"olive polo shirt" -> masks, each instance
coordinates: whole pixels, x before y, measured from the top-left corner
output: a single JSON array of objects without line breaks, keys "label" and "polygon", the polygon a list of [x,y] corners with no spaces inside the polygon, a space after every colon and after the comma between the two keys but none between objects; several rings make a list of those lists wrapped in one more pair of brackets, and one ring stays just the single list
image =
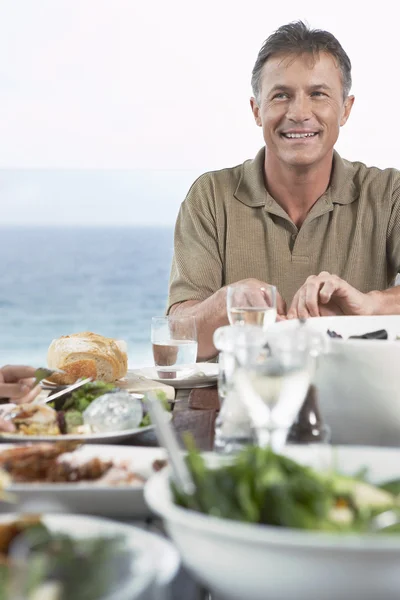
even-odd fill
[{"label": "olive polo shirt", "polygon": [[310,275],[326,271],[337,275],[362,292],[385,289],[391,285],[400,269],[400,172],[394,169],[382,169],[344,160],[334,151],[331,181],[326,191],[313,206],[299,230],[265,188],[263,173],[265,151],[263,147],[254,159],[234,167],[203,174],[195,181],[181,206],[175,227],[174,254],[170,279],[168,306],[187,300],[204,300],[223,286],[247,278],[254,278],[275,285],[289,307],[295,293]]}]

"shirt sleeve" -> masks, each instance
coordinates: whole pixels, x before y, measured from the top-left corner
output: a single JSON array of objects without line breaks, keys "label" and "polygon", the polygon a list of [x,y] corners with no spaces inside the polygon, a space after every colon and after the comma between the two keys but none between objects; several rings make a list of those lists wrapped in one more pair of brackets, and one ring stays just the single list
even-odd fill
[{"label": "shirt sleeve", "polygon": [[394,274],[395,277],[400,271],[400,176],[399,179],[398,184],[394,190],[392,196],[392,206],[388,229],[387,246],[388,265],[390,269]]},{"label": "shirt sleeve", "polygon": [[211,174],[204,174],[193,184],[180,208],[175,228],[174,243],[174,252],[170,277],[168,303],[168,312],[173,304],[189,300],[196,300],[201,301],[206,299],[222,287],[223,275],[223,262],[220,254],[218,242],[218,234],[215,215],[215,196],[212,178]]}]

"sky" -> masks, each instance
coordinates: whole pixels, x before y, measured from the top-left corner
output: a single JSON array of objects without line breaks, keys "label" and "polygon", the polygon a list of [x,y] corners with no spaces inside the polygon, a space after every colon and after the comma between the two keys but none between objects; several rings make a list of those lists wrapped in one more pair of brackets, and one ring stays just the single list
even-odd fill
[{"label": "sky", "polygon": [[282,4],[258,0],[246,3],[241,0],[155,0],[148,2],[135,0],[0,0],[0,186],[1,224],[140,224],[173,225],[180,204],[193,180],[204,171],[232,166],[254,156],[263,143],[260,129],[255,126],[249,103],[251,70],[263,41],[280,25],[301,18],[312,26],[330,30],[339,40],[352,60],[355,104],[348,124],[342,129],[337,148],[346,159],[363,161],[370,165],[400,167],[398,143],[400,80],[398,73],[398,20],[391,0],[374,3],[373,8],[361,8],[359,3],[341,0],[329,3],[318,0],[287,0]]}]

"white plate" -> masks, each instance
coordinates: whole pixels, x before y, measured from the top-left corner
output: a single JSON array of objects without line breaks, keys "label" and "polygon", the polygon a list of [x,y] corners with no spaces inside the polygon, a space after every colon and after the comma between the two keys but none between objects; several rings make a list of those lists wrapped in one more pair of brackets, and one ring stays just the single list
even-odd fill
[{"label": "white plate", "polygon": [[[35,503],[58,507],[63,512],[100,515],[104,516],[134,519],[144,518],[151,513],[144,501],[143,494],[143,484],[113,486],[94,482],[62,483],[18,483],[12,484],[8,491],[16,494],[18,499],[17,507],[0,501],[0,513],[9,512],[10,508],[17,510],[25,505]],[[161,448],[139,447],[103,446],[91,445],[79,448],[72,453],[77,460],[88,460],[94,457],[104,460],[112,460],[116,462],[126,462],[137,473],[147,480],[154,472],[152,467],[154,460],[165,458],[165,451]],[[0,455],[2,449],[20,447],[20,445],[8,444],[0,447]]]},{"label": "white plate", "polygon": [[[179,556],[176,550],[168,540],[133,526],[119,523],[106,519],[92,517],[69,515],[45,515],[41,517],[43,523],[51,532],[65,534],[77,539],[92,537],[109,537],[120,536],[125,538],[126,547],[132,551],[132,571],[135,571],[133,576],[128,579],[126,583],[106,597],[104,600],[142,600],[157,596],[164,597],[166,589],[177,573],[180,562]],[[8,514],[0,517],[0,522],[9,522],[21,517],[17,514]]]},{"label": "white plate", "polygon": [[139,434],[154,429],[154,424],[146,427],[132,429],[115,432],[84,434],[68,434],[53,436],[55,435],[39,435],[35,436],[1,432],[0,436],[0,442],[43,442],[66,441],[80,441],[92,444],[111,444],[120,442],[126,440]]},{"label": "white plate", "polygon": [[219,372],[219,365],[216,363],[206,363],[196,363],[196,366],[192,370],[188,370],[183,373],[181,377],[175,378],[160,378],[155,367],[143,368],[135,372],[139,375],[142,375],[151,380],[170,385],[178,389],[186,389],[212,386],[216,384]]},{"label": "white plate", "polygon": [[[112,444],[125,441],[130,438],[155,429],[153,424],[148,426],[112,432],[102,432],[86,434],[61,434],[56,436],[52,435],[27,435],[12,433],[0,432],[0,443],[5,442],[17,442],[21,443],[65,441],[79,441],[91,444]],[[168,421],[172,420],[172,413],[166,411],[165,414]],[[9,411],[13,405],[5,405]],[[0,409],[0,417],[2,411]]]}]

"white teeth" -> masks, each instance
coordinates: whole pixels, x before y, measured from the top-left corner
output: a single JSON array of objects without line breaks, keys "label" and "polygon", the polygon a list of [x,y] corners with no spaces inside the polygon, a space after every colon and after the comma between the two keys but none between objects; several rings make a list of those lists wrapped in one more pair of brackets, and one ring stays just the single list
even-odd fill
[{"label": "white teeth", "polygon": [[301,138],[312,137],[316,135],[316,133],[288,133],[286,134],[282,134],[286,137],[291,138]]}]

